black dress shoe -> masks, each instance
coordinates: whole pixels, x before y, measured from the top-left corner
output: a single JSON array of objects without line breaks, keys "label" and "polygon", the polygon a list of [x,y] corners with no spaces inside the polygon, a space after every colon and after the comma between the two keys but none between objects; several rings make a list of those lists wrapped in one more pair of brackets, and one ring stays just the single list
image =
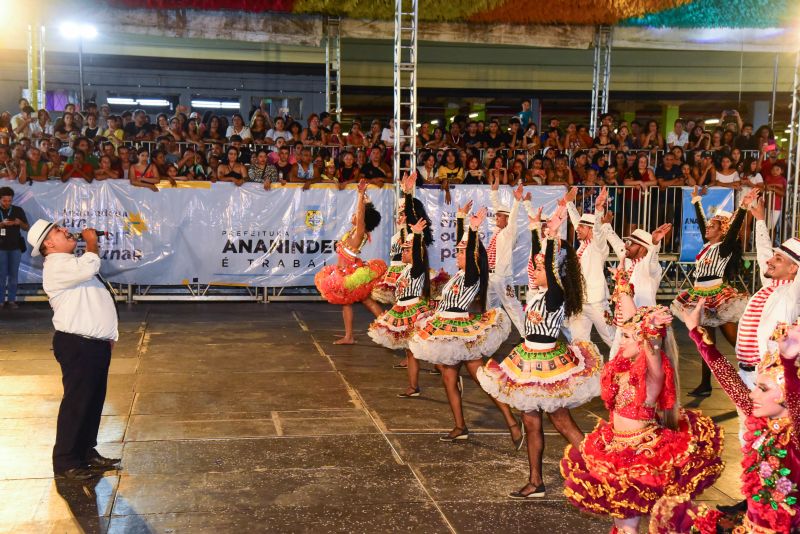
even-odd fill
[{"label": "black dress shoe", "polygon": [[77,467],[62,471],[54,472],[54,477],[57,479],[63,479],[79,481],[89,480],[98,477],[98,473],[84,467]]},{"label": "black dress shoe", "polygon": [[712,393],[712,390],[711,386],[703,386],[701,385],[687,393],[690,397],[703,398],[710,397]]},{"label": "black dress shoe", "polygon": [[122,459],[114,458],[108,458],[104,457],[95,451],[92,451],[86,458],[86,463],[92,468],[112,468],[118,466]]},{"label": "black dress shoe", "polygon": [[726,515],[735,515],[747,511],[747,500],[744,500],[733,505],[718,505],[716,509]]}]

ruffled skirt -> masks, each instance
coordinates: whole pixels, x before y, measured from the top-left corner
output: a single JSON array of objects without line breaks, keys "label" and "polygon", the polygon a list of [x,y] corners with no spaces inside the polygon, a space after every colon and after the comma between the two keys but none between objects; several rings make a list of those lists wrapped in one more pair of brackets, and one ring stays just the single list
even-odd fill
[{"label": "ruffled skirt", "polygon": [[341,305],[351,304],[365,300],[371,296],[372,289],[385,273],[387,269],[386,263],[382,260],[378,259],[369,260],[365,262],[357,258],[355,259],[340,255],[340,261],[345,265],[329,265],[322,268],[315,276],[315,284],[322,297],[330,303]]},{"label": "ruffled skirt", "polygon": [[422,315],[431,314],[427,300],[420,298],[417,302],[409,305],[396,304],[377,318],[369,327],[368,334],[374,342],[392,350],[408,348],[409,341],[415,333],[415,324]]},{"label": "ruffled skirt", "polygon": [[706,297],[701,324],[707,327],[716,327],[726,323],[737,323],[743,314],[750,296],[745,292],[740,291],[727,284],[723,283],[717,286],[709,288],[697,287],[684,291],[677,296],[670,306],[672,312],[682,318],[683,313],[694,308],[701,297]]},{"label": "ruffled skirt", "polygon": [[611,423],[601,420],[593,431],[584,438],[579,450],[568,444],[560,465],[562,475],[565,479],[565,495],[572,504],[583,511],[620,518],[647,515],[661,496],[687,494],[693,498],[715,482],[724,467],[721,457],[723,432],[711,419],[696,411],[682,409],[678,429],[674,431],[655,424],[640,431],[628,433],[615,432]]},{"label": "ruffled skirt", "polygon": [[386,304],[394,304],[396,300],[395,293],[396,283],[407,264],[392,262],[388,267],[382,279],[373,287],[371,295],[374,300]]},{"label": "ruffled skirt", "polygon": [[542,410],[549,413],[561,408],[573,408],[584,404],[600,394],[600,373],[602,357],[594,344],[590,342],[578,341],[571,345],[561,342],[557,343],[555,347],[538,350],[523,342],[516,346],[507,357],[500,362],[489,360],[478,372],[478,379],[483,389],[493,397],[521,411]]},{"label": "ruffled skirt", "polygon": [[511,323],[505,312],[498,307],[482,313],[465,313],[458,317],[453,317],[449,314],[436,313],[419,319],[408,347],[416,358],[435,364],[455,365],[461,362],[474,360],[493,354],[508,336],[511,329]]}]

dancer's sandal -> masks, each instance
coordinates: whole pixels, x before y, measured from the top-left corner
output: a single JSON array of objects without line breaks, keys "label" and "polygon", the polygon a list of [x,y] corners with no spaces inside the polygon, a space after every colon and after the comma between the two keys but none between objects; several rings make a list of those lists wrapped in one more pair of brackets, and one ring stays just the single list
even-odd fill
[{"label": "dancer's sandal", "polygon": [[408,392],[408,391],[398,394],[397,393],[397,397],[402,398],[412,398],[419,397],[421,393],[421,389],[418,387],[413,389],[411,393]]},{"label": "dancer's sandal", "polygon": [[469,437],[469,431],[466,427],[462,428],[457,427],[448,434],[439,438],[439,441],[444,442],[451,442],[459,440],[467,440]]},{"label": "dancer's sandal", "polygon": [[512,432],[512,442],[514,446],[516,451],[520,451],[525,441],[525,432],[522,431],[521,425],[517,422],[516,422],[508,428],[511,432],[515,426],[520,429],[520,437],[514,440]]},{"label": "dancer's sandal", "polygon": [[[535,487],[532,483],[527,483],[524,487],[517,491],[511,492],[508,496],[509,498],[517,500],[522,500],[545,497],[546,491],[543,483]],[[532,487],[532,491],[528,489]]]}]

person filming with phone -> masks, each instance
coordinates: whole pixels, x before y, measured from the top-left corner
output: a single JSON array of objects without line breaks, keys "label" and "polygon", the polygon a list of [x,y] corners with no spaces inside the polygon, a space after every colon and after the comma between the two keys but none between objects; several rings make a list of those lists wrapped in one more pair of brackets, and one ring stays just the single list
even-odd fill
[{"label": "person filming with phone", "polygon": [[121,459],[102,457],[95,448],[105,397],[112,350],[118,338],[118,319],[112,290],[99,274],[101,265],[97,232],[90,228],[84,229],[80,235],[85,244],[85,252],[79,256],[75,255],[77,240],[68,230],[52,222],[39,219],[30,228],[27,239],[32,248],[31,257],[44,256],[43,285],[53,311],[53,324],[56,330],[53,339],[53,352],[62,370],[63,395],[58,414],[56,439],[53,451],[53,468],[55,477],[73,480],[86,480],[99,476],[102,471],[115,468]]}]

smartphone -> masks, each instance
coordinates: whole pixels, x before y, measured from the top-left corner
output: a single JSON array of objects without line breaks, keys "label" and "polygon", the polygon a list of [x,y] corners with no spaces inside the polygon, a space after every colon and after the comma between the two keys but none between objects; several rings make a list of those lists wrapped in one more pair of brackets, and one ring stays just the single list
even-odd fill
[{"label": "smartphone", "polygon": [[775,143],[765,146],[765,152],[769,152],[777,150],[777,147]]}]

